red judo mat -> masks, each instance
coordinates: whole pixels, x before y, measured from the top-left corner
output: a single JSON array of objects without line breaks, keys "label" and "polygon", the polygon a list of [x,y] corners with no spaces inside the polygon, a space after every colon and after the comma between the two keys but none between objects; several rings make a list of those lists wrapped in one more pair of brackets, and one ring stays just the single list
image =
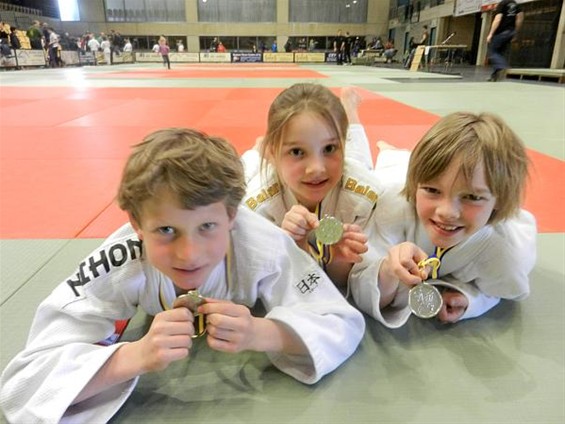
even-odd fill
[{"label": "red judo mat", "polygon": [[315,71],[299,67],[296,65],[278,66],[260,66],[248,64],[238,64],[236,68],[230,64],[222,64],[180,65],[174,64],[171,69],[166,69],[159,63],[154,63],[155,69],[129,70],[90,75],[90,78],[97,79],[104,78],[121,79],[119,78],[132,79],[143,79],[180,78],[184,79],[191,78],[214,78],[245,79],[250,78],[254,79],[269,78],[294,78],[298,79],[311,78],[327,78],[327,76]]},{"label": "red judo mat", "polygon": [[[0,239],[99,238],[105,237],[127,220],[114,201],[122,166],[132,146],[150,132],[163,127],[192,127],[229,139],[240,153],[252,146],[256,138],[265,132],[268,107],[282,88],[110,88],[2,87],[0,102]],[[359,113],[371,141],[384,140],[401,148],[412,148],[428,128],[440,118],[434,115],[367,91],[359,90],[363,98]],[[555,175],[564,175],[565,162],[534,151],[529,151],[533,166],[525,206],[536,215],[540,232],[565,232],[565,224],[560,216],[565,200],[565,187],[555,183]]]}]

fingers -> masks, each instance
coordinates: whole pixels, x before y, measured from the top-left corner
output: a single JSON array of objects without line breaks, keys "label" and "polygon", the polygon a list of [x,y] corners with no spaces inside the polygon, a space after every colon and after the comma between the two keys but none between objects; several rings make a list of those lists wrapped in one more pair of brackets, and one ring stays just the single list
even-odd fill
[{"label": "fingers", "polygon": [[427,278],[427,274],[421,270],[417,264],[428,256],[419,247],[412,243],[408,242],[404,242],[391,248],[387,257],[387,265],[401,282],[410,285],[419,284],[423,279]]},{"label": "fingers", "polygon": [[243,350],[248,347],[248,343],[253,331],[252,326],[252,322],[253,318],[248,308],[243,305],[238,305],[231,302],[212,300],[200,307],[199,312],[206,314],[207,330],[208,334],[207,341],[210,347],[217,350],[229,352],[235,352]]},{"label": "fingers", "polygon": [[442,322],[447,323],[453,323],[461,319],[468,306],[468,300],[466,296],[456,290],[444,289],[442,295],[444,303],[438,315],[438,319]]},{"label": "fingers", "polygon": [[318,225],[318,219],[316,215],[310,212],[303,206],[299,205],[294,205],[290,211],[286,213],[282,223],[281,228],[287,232],[293,239],[298,240],[305,238],[308,233]]}]

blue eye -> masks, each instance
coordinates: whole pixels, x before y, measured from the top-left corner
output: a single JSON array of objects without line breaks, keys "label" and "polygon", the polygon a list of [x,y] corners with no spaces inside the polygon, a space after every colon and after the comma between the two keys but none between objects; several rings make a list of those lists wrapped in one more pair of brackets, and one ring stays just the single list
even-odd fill
[{"label": "blue eye", "polygon": [[203,231],[210,231],[217,227],[217,223],[212,222],[208,222],[201,225],[200,228]]},{"label": "blue eye", "polygon": [[162,226],[164,227],[159,227],[157,231],[161,234],[166,235],[173,235],[175,232],[174,228],[170,226]]}]

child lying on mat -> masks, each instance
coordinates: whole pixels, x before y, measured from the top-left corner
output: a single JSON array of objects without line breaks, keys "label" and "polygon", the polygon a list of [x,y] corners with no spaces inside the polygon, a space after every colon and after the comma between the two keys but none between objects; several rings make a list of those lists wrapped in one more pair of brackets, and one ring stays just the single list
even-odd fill
[{"label": "child lying on mat", "polygon": [[[368,168],[373,163],[370,154],[359,162],[352,157],[364,156],[353,148],[364,145],[360,142],[351,143],[353,150],[345,149],[347,138],[357,136],[366,139],[363,127],[359,123],[356,109],[360,99],[354,90],[344,89],[341,100],[326,87],[318,84],[300,83],[287,88],[278,95],[269,108],[267,133],[255,148],[243,154],[248,182],[248,192],[244,202],[247,207],[270,220],[287,232],[303,250],[309,253],[327,273],[335,284],[345,292],[351,292],[355,301],[361,303],[355,295],[376,285],[377,275],[362,258],[373,249],[377,222],[373,217],[383,190],[378,180]],[[336,223],[337,238],[333,241],[322,239],[317,231],[324,222]],[[359,285],[367,285],[365,290]]]},{"label": "child lying on mat", "polygon": [[[120,228],[81,264],[75,274],[60,284],[38,308],[25,349],[11,361],[1,376],[0,403],[9,422],[105,422],[112,417],[130,395],[140,375],[165,369],[174,361],[187,360],[190,354],[193,336],[205,334],[209,348],[227,352],[250,350],[266,353],[277,368],[304,383],[313,384],[336,368],[354,352],[362,337],[365,326],[363,316],[344,299],[325,274],[283,231],[239,205],[245,191],[243,167],[233,147],[224,140],[185,128],[156,131],[135,147],[126,164],[118,194],[119,206],[128,213],[130,223]],[[146,335],[132,343],[112,343],[115,321],[130,319],[139,307],[155,317]],[[249,310],[260,299],[267,311],[265,318],[252,316]]]},{"label": "child lying on mat", "polygon": [[[369,310],[388,326],[399,327],[407,321],[411,313],[409,289],[425,281],[439,287],[440,301],[434,313],[440,321],[449,322],[480,316],[504,299],[520,300],[529,294],[529,274],[534,266],[536,257],[536,225],[534,217],[520,207],[528,170],[528,160],[523,143],[501,119],[490,114],[454,113],[441,119],[427,132],[411,154],[404,188],[399,190],[397,196],[381,197],[375,218],[381,230],[378,235],[381,258],[372,264],[379,277],[378,284],[358,295],[361,309]],[[381,179],[394,182],[405,180],[399,163],[407,161],[410,152],[390,149],[380,151],[374,171]]]}]

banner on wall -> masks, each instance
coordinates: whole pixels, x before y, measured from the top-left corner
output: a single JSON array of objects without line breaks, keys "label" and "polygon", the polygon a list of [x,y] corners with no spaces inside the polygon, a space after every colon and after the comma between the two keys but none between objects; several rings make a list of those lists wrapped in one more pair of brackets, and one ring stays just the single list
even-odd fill
[{"label": "banner on wall", "polygon": [[77,52],[75,51],[64,50],[62,51],[61,52],[61,58],[65,66],[75,65],[79,65],[80,64],[79,60],[79,56]]},{"label": "banner on wall", "polygon": [[232,53],[232,62],[237,63],[237,62],[244,63],[255,63],[262,62],[262,54],[260,53],[242,53],[234,52],[236,53]]},{"label": "banner on wall", "polygon": [[324,63],[325,61],[325,53],[300,52],[296,52],[298,53],[295,53],[295,60],[296,62],[307,63]]},{"label": "banner on wall", "polygon": [[206,52],[202,52],[204,53],[200,53],[200,62],[225,63],[231,63],[231,53],[224,53]]},{"label": "banner on wall", "polygon": [[46,66],[46,61],[44,53],[42,50],[17,50],[17,60],[18,66]]},{"label": "banner on wall", "polygon": [[132,52],[122,52],[118,55],[119,54],[114,54],[112,60],[113,64],[124,63],[133,63],[134,61],[133,55]]},{"label": "banner on wall", "polygon": [[162,58],[160,54],[152,52],[135,52],[136,62],[162,62]]},{"label": "banner on wall", "polygon": [[[461,16],[474,13],[491,11],[495,9],[498,4],[502,0],[456,0],[454,12],[454,16]],[[516,2],[520,4],[530,2],[535,0],[516,0]]]},{"label": "banner on wall", "polygon": [[454,16],[461,16],[465,15],[479,12],[482,6],[483,0],[457,0],[455,6],[454,12]]},{"label": "banner on wall", "polygon": [[79,52],[78,59],[79,57],[79,63],[82,65],[96,65],[96,61],[93,53],[91,52]]},{"label": "banner on wall", "polygon": [[294,61],[294,53],[273,53],[265,52],[263,55],[263,62],[278,63],[293,63]]},{"label": "banner on wall", "polygon": [[171,52],[169,55],[170,61],[176,63],[199,63],[200,59],[200,57],[199,53],[185,53]]},{"label": "banner on wall", "polygon": [[326,53],[326,62],[337,62],[337,54],[334,52],[330,52]]},{"label": "banner on wall", "polygon": [[[11,52],[10,56],[1,56],[0,59],[0,67],[16,67],[17,65],[16,61],[16,57],[14,54],[14,50],[11,50]],[[45,64],[45,63],[46,62],[42,63]]]}]

